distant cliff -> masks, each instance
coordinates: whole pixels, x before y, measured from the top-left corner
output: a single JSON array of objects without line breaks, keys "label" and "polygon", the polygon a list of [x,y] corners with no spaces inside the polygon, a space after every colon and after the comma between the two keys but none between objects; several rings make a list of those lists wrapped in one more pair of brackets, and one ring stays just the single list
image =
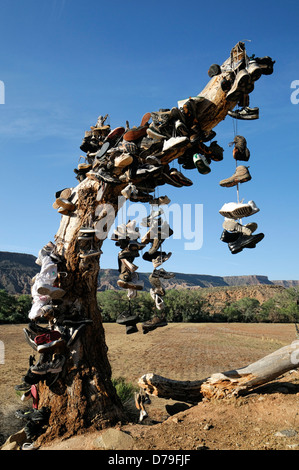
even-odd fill
[{"label": "distant cliff", "polygon": [[[200,274],[192,274],[176,273],[175,278],[168,280],[163,280],[163,285],[166,288],[187,289],[194,289],[216,287],[245,286],[273,286],[294,287],[299,286],[299,280],[292,280],[270,281],[267,276],[259,275],[229,276],[216,276]],[[11,294],[30,294],[31,282],[32,278],[40,271],[40,267],[35,263],[36,257],[32,255],[28,254],[5,252],[0,252],[0,289],[3,289]],[[98,287],[99,291],[108,290],[119,290],[117,283],[119,274],[117,270],[113,269],[102,269],[99,274]],[[151,286],[148,279],[150,272],[145,273],[139,273],[140,279],[144,281],[144,289],[148,291]]]}]

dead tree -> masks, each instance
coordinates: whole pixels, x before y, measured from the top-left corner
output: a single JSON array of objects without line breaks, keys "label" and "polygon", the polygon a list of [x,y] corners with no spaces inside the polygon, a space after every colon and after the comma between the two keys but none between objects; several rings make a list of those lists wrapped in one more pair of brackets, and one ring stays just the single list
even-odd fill
[{"label": "dead tree", "polygon": [[294,342],[245,367],[220,373],[216,373],[203,380],[193,381],[178,381],[172,380],[153,374],[146,374],[139,379],[139,385],[146,393],[163,398],[185,401],[193,403],[199,402],[203,399],[221,399],[241,395],[259,386],[269,382],[291,370],[297,368],[299,364],[299,340]]},{"label": "dead tree", "polygon": [[[60,226],[55,238],[56,252],[60,257],[57,271],[68,275],[58,274],[58,287],[64,289],[66,293],[59,308],[62,316],[75,312],[82,318],[91,320],[78,341],[69,350],[65,351],[66,361],[64,368],[58,379],[51,387],[44,382],[40,382],[40,407],[45,406],[50,408],[51,412],[49,426],[42,439],[50,439],[57,436],[69,436],[92,427],[99,429],[125,419],[124,410],[111,381],[111,369],[107,355],[107,348],[100,310],[96,298],[99,269],[100,255],[83,259],[80,254],[83,249],[89,246],[89,242],[79,242],[78,237],[80,228],[89,223],[90,219],[100,222],[105,221],[106,233],[113,222],[119,207],[119,197],[127,182],[116,184],[92,176],[87,177],[73,189],[72,200],[76,210],[62,215]],[[239,63],[247,58],[244,43],[238,43],[231,51],[230,57],[225,61],[217,74],[213,76],[200,94],[186,100],[194,111],[191,126],[207,134],[225,118],[228,112],[237,106],[239,96],[232,100],[227,100],[227,91],[223,86],[223,82],[233,82]],[[181,396],[178,385],[172,386],[170,381],[154,376],[145,376],[140,383],[150,393]],[[221,383],[232,383],[235,377],[232,373],[221,375],[217,383],[214,376],[207,382],[179,386],[192,397],[200,391],[221,388]],[[168,150],[155,154],[160,160],[163,167],[167,168],[168,163],[194,150],[194,144],[187,138],[185,144],[174,150]],[[93,248],[100,250],[105,238],[95,236]],[[115,209],[111,217],[107,217],[107,204]],[[142,181],[142,177],[136,178],[132,177],[131,182],[138,185]],[[189,107],[185,103],[182,108],[187,117]]]}]

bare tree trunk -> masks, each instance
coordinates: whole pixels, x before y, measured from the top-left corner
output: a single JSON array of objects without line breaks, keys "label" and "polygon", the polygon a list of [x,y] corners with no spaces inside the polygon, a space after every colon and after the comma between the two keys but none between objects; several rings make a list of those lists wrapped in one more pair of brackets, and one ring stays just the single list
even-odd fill
[{"label": "bare tree trunk", "polygon": [[[86,241],[80,243],[77,239],[80,228],[88,223],[91,216],[94,221],[103,218],[107,221],[105,201],[109,200],[111,205],[115,210],[116,216],[118,207],[118,197],[114,187],[87,178],[74,189],[75,196],[73,200],[76,206],[76,211],[71,215],[63,215],[56,237],[56,245],[63,262],[58,264],[58,272],[67,273],[67,276],[58,274],[59,282],[58,286],[66,291],[60,311],[68,318],[70,313],[79,314],[80,318],[91,320],[84,330],[84,334],[70,348],[63,351],[67,359],[67,363],[57,382],[51,388],[42,383],[39,388],[40,398],[39,407],[45,406],[51,408],[50,425],[46,433],[41,436],[42,440],[51,439],[60,435],[67,437],[88,428],[93,427],[97,429],[108,426],[125,419],[124,410],[111,381],[111,369],[107,356],[107,348],[100,310],[97,303],[97,292],[100,255],[84,259],[80,259],[80,251],[90,248],[90,242]],[[104,240],[95,238],[94,248],[100,249]],[[106,226],[107,234],[110,227]]]},{"label": "bare tree trunk", "polygon": [[235,396],[251,390],[259,386],[269,382],[289,371],[298,368],[299,360],[299,342],[298,340],[243,368],[214,374],[210,377],[202,380],[194,381],[177,381],[169,379],[153,374],[146,374],[139,379],[138,384],[146,393],[163,398],[178,400],[192,403],[201,401],[203,398],[210,399],[214,398],[219,399]]}]

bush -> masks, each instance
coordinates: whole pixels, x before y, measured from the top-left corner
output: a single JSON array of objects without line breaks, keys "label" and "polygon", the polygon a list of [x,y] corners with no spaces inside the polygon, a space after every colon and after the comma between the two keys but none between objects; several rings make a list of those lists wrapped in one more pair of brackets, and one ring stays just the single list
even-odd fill
[{"label": "bush", "polygon": [[13,324],[18,323],[25,323],[28,319],[28,314],[31,308],[32,302],[30,295],[24,295],[16,296],[8,294],[5,290],[0,290],[0,323],[4,324],[5,323]]},{"label": "bush", "polygon": [[112,384],[113,384],[120,399],[123,404],[130,400],[134,394],[137,390],[137,387],[130,383],[126,382],[125,378],[121,377],[113,379],[112,380]]}]

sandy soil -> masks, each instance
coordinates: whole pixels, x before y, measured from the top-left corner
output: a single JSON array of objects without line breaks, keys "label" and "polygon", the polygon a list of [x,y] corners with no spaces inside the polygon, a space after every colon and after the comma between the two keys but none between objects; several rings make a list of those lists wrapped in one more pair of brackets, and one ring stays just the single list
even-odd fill
[{"label": "sandy soil", "polygon": [[[139,415],[132,402],[132,422],[118,427],[134,438],[133,450],[199,450],[203,449],[220,450],[299,450],[299,370],[289,372],[278,380],[256,390],[246,396],[222,401],[203,402],[177,414],[170,415],[165,405],[174,405],[173,401],[152,397],[151,404],[145,406],[149,416],[140,424],[138,420]],[[138,334],[126,335],[124,328],[116,324],[105,324],[106,340],[109,349],[108,353],[114,377],[125,377],[127,381],[137,384],[138,378],[146,373],[152,372],[172,379],[183,380],[194,380],[206,378],[213,373],[242,367],[274,351],[296,339],[294,325],[266,324],[171,324],[143,336],[140,325]],[[5,364],[0,365],[0,437],[3,443],[8,436],[20,429],[20,421],[14,417],[15,410],[27,406],[22,403],[14,388],[28,368],[28,357],[33,351],[25,341],[22,329],[24,325],[0,325],[0,338],[5,344]],[[82,436],[76,436],[64,441],[56,441],[46,448],[50,450],[63,449],[67,450],[96,449],[95,440],[102,432],[92,433],[87,432]]]}]

